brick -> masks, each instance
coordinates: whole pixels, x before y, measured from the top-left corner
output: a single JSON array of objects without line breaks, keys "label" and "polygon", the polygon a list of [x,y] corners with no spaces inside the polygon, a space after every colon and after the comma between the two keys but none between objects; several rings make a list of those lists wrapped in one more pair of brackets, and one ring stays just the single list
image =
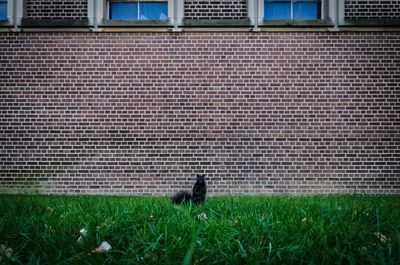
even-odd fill
[{"label": "brick", "polygon": [[87,19],[87,0],[61,0],[57,1],[49,0],[26,0],[25,7],[25,17],[31,19]]},{"label": "brick", "polygon": [[346,19],[400,19],[400,4],[398,0],[345,0],[344,6],[345,10],[344,9]]},{"label": "brick", "polygon": [[399,92],[400,32],[355,32],[323,33],[314,32],[204,33],[185,32],[178,35],[167,33],[0,33],[1,52],[0,112],[1,116],[0,149],[0,192],[34,192],[64,194],[102,194],[169,195],[181,189],[191,189],[195,173],[206,173],[210,195],[235,194],[305,194],[354,192],[400,194],[400,171]]},{"label": "brick", "polygon": [[210,0],[206,1],[198,0],[186,0],[184,3],[184,19],[197,20],[222,19],[247,19],[247,0],[232,0],[234,1],[226,0]]}]

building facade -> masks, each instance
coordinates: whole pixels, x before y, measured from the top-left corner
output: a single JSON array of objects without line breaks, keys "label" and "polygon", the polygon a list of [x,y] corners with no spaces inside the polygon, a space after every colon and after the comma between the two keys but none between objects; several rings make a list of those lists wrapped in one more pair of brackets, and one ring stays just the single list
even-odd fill
[{"label": "building facade", "polygon": [[1,114],[0,157],[0,193],[13,193],[169,195],[179,190],[191,188],[197,173],[205,173],[210,195],[246,194],[322,194],[343,193],[400,194],[400,1],[323,0],[319,1],[204,0],[132,1],[80,0],[60,1],[38,0],[0,1],[0,110]]}]

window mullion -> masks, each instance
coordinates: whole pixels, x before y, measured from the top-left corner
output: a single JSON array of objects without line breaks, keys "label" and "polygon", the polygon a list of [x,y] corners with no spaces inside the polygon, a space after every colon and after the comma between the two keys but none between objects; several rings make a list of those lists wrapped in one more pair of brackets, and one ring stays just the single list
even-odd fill
[{"label": "window mullion", "polygon": [[293,0],[291,0],[291,20],[295,19],[293,17]]}]

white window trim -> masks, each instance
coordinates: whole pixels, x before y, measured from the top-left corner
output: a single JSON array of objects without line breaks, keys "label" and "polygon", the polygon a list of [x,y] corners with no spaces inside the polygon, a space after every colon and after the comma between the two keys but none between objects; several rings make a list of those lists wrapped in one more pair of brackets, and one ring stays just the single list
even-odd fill
[{"label": "white window trim", "polygon": [[14,24],[14,1],[16,0],[8,0],[7,3],[7,19],[10,24]]},{"label": "white window trim", "polygon": [[[88,0],[88,20],[91,25],[95,25],[100,23],[104,20],[108,20],[108,0]],[[177,23],[180,24],[182,23],[184,15],[184,0],[166,0],[168,3],[168,19],[171,24],[174,24],[175,16],[175,12],[174,3],[178,4],[177,5],[177,13],[176,15]],[[137,0],[132,2],[138,2],[142,1],[151,2],[151,0]],[[159,2],[159,0],[153,2]]]},{"label": "white window trim", "polygon": [[[259,24],[263,22],[264,18],[264,0],[247,0],[248,12],[248,16],[252,24],[254,25],[256,20],[255,20],[257,17],[257,24]],[[257,1],[258,6],[257,7],[254,6],[256,5],[255,1]],[[257,13],[255,10],[256,7],[257,8]]]},{"label": "white window trim", "polygon": [[345,10],[344,6],[345,6],[344,4],[345,0],[337,0],[337,4],[338,12],[337,17],[338,15],[338,25],[340,25],[344,23],[345,17]]},{"label": "white window trim", "polygon": [[[344,20],[344,0],[321,0],[321,19],[330,19],[334,22],[337,21],[337,24],[341,24]],[[254,25],[257,18],[257,24],[263,23],[264,17],[264,0],[246,0],[248,1],[248,16],[252,24]],[[256,12],[255,9],[256,1],[258,5]]]},{"label": "white window trim", "polygon": [[7,3],[7,23],[14,26],[15,28],[21,25],[22,20],[24,13],[24,0],[8,0]]}]

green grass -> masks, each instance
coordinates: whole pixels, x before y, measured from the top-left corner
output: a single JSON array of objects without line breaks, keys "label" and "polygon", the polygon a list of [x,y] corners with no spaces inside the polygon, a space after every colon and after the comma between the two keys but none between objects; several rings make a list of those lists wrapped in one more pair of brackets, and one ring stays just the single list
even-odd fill
[{"label": "green grass", "polygon": [[[172,205],[169,198],[89,196],[70,197],[66,196],[22,196],[0,195],[0,243],[13,250],[12,257],[15,261],[2,257],[2,262],[13,264],[142,264],[400,264],[400,196],[366,196],[362,195],[295,197],[219,197],[207,198],[205,204],[198,206],[187,205],[177,206]],[[112,247],[111,251],[104,253],[91,253],[102,241],[107,241]],[[78,243],[79,230],[83,228],[87,229],[88,235],[82,245]],[[207,219],[197,216],[206,213]]]}]

